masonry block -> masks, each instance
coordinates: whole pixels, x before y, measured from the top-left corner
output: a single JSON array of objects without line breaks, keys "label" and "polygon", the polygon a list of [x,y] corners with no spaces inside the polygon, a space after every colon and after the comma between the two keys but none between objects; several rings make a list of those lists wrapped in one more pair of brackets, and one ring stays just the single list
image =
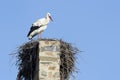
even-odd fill
[{"label": "masonry block", "polygon": [[35,63],[40,63],[35,67],[38,68],[36,71],[38,70],[37,74],[35,74],[39,76],[35,76],[34,80],[39,80],[37,79],[42,80],[60,80],[60,42],[58,41],[44,41],[40,40],[39,43],[39,52],[38,57],[39,55],[37,62]]}]

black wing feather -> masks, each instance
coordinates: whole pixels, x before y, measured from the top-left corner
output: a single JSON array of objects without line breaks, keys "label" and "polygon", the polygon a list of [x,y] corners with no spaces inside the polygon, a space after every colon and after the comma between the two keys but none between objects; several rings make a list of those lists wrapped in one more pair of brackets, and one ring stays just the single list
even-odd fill
[{"label": "black wing feather", "polygon": [[28,33],[27,37],[35,30],[41,27],[39,26],[32,26],[30,29],[29,33]]}]

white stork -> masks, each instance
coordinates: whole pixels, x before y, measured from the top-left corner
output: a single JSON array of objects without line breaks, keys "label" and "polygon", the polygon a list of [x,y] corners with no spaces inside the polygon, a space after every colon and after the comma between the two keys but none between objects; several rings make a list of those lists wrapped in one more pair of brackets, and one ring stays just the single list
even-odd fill
[{"label": "white stork", "polygon": [[38,34],[41,35],[41,34],[47,27],[48,23],[50,23],[50,21],[53,21],[50,13],[47,13],[46,17],[44,18],[39,19],[35,22],[33,23],[27,36],[30,40],[31,39]]}]

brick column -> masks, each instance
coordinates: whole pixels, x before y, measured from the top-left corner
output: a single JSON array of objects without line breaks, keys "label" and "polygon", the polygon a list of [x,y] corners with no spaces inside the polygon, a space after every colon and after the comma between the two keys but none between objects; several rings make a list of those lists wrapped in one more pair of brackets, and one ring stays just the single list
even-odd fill
[{"label": "brick column", "polygon": [[39,55],[38,53],[39,59],[38,57],[37,64],[35,74],[34,80],[60,80],[60,55],[59,57],[60,53],[60,45],[59,41],[46,41],[43,40],[39,41]]}]

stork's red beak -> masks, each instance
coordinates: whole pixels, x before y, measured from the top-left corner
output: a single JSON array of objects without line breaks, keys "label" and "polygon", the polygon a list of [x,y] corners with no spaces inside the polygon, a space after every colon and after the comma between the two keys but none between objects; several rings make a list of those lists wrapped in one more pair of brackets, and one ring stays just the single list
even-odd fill
[{"label": "stork's red beak", "polygon": [[52,22],[53,20],[51,16],[50,15],[49,17]]}]

